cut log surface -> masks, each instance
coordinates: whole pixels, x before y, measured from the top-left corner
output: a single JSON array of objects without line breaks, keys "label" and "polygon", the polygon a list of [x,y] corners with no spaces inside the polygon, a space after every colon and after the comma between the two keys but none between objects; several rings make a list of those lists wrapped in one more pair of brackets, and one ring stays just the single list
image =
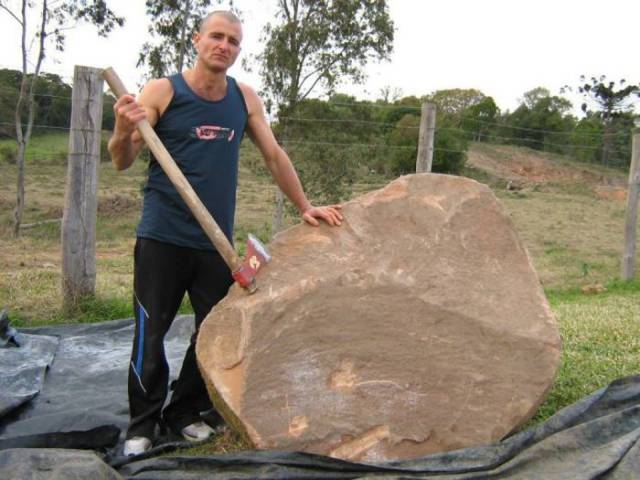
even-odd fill
[{"label": "cut log surface", "polygon": [[298,225],[279,234],[269,247],[274,260],[258,274],[259,291],[249,296],[236,285],[202,324],[197,343],[197,358],[210,395],[226,420],[258,449],[297,450],[368,462],[416,458],[427,454],[494,442],[518,428],[534,414],[554,382],[560,355],[560,341],[557,326],[530,259],[509,218],[489,188],[470,179],[434,174],[419,174],[402,177],[382,189],[345,203],[342,227]]}]

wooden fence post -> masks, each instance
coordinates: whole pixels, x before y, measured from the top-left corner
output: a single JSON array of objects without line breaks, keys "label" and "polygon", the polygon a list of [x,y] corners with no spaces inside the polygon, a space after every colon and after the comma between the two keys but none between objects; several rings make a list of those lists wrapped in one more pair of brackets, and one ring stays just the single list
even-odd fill
[{"label": "wooden fence post", "polygon": [[67,179],[62,227],[62,282],[63,304],[66,309],[74,309],[81,298],[95,293],[96,266],[95,251],[95,239],[97,208],[98,167],[100,158],[101,128],[103,104],[103,82],[100,69],[75,65],[73,84]]},{"label": "wooden fence post", "polygon": [[[280,188],[276,185],[275,196],[275,209],[272,221],[271,238],[273,239],[277,233],[283,230],[284,224],[284,218],[285,198],[284,194]],[[283,137],[284,141],[289,140],[290,126],[288,118],[284,124],[284,128]],[[280,142],[283,140],[278,137],[278,141]],[[284,148],[284,144],[280,145]]]},{"label": "wooden fence post", "polygon": [[425,102],[422,106],[420,127],[419,134],[419,139],[418,152],[416,162],[416,173],[431,172],[432,168],[436,118],[436,105]]},{"label": "wooden fence post", "polygon": [[621,276],[623,280],[633,280],[635,273],[636,239],[636,231],[638,211],[638,205],[640,189],[640,133],[633,134],[632,151],[632,158],[630,168],[627,197],[627,204],[625,218],[625,226],[624,249],[622,260]]},{"label": "wooden fence post", "polygon": [[276,186],[275,195],[275,209],[272,221],[272,239],[279,232],[283,229],[284,219],[284,195],[280,188]]}]

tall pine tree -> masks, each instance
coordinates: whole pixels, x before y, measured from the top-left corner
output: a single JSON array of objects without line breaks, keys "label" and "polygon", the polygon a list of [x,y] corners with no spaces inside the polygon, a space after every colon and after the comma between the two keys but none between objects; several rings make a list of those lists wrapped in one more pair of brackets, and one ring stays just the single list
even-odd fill
[{"label": "tall pine tree", "polygon": [[[613,150],[614,140],[614,125],[616,120],[633,111],[634,100],[636,104],[640,98],[640,84],[629,84],[623,79],[618,82],[612,81],[607,81],[606,76],[602,75],[598,78],[594,77],[588,80],[583,75],[580,79],[581,83],[578,88],[579,92],[583,94],[586,99],[594,102],[597,107],[596,113],[603,123],[603,137],[601,159],[602,165],[607,165]],[[586,102],[582,104],[582,109],[585,113],[589,114],[589,106]]]}]

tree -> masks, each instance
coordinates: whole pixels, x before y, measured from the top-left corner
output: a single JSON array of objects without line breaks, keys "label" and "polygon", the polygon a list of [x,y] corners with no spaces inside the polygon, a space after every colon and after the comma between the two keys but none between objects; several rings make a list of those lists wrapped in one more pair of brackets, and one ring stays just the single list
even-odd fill
[{"label": "tree", "polygon": [[187,66],[191,65],[196,57],[196,52],[192,42],[192,36],[197,30],[203,17],[210,12],[213,4],[220,4],[222,0],[146,0],[146,12],[152,20],[148,30],[155,42],[145,42],[140,53],[137,66],[146,66],[148,73],[148,78],[158,78],[174,72],[180,72]]},{"label": "tree", "polygon": [[462,111],[462,115],[461,128],[467,132],[469,137],[475,141],[480,141],[484,138],[486,141],[492,131],[497,118],[500,112],[498,107],[492,97],[485,97],[479,102],[468,107]]},{"label": "tree", "polygon": [[[274,106],[280,117],[291,117],[299,103],[312,93],[331,94],[339,83],[348,79],[359,83],[364,77],[363,67],[372,59],[388,59],[391,52],[394,32],[386,0],[277,0],[276,22],[266,24],[261,40],[265,48],[258,56],[268,110]],[[299,168],[300,178],[306,189],[312,182],[317,186],[316,191],[334,190],[329,183],[335,180],[330,173],[323,175],[306,175],[305,171],[314,171],[314,168]],[[274,224],[281,225],[282,209],[281,193],[278,199],[278,210]],[[277,136],[286,136],[287,122],[279,122],[279,128],[275,130]],[[348,168],[345,158],[344,169]],[[339,178],[349,178],[347,174]]]},{"label": "tree", "polygon": [[[38,84],[40,70],[49,42],[53,42],[57,51],[63,51],[65,43],[65,32],[71,22],[85,21],[97,26],[99,35],[106,36],[116,25],[123,26],[124,19],[115,15],[113,11],[109,9],[105,0],[69,0],[62,2],[44,0],[36,1],[21,0],[12,4],[5,0],[0,0],[0,8],[7,13],[20,25],[22,62],[22,74],[19,92],[14,114],[17,149],[16,159],[18,170],[16,207],[14,211],[14,235],[18,236],[23,214],[25,199],[24,181],[25,169],[25,153],[32,133],[35,107],[34,97]],[[29,60],[30,41],[37,41],[37,52],[35,62]],[[30,31],[28,20],[36,16],[40,18],[34,33]],[[30,63],[34,65],[32,72],[27,71]],[[26,120],[23,126],[23,119],[26,115]]]},{"label": "tree", "polygon": [[[393,147],[393,151],[389,154],[391,171],[396,175],[415,173],[418,147],[418,137],[417,133],[420,123],[419,111],[412,114],[406,114],[398,121],[393,129],[386,135],[385,143]],[[466,159],[467,142],[464,138],[464,132],[456,128],[452,128],[451,117],[445,117],[438,120],[438,128],[435,136],[434,143],[433,171],[438,173],[459,174],[465,165]]]},{"label": "tree", "polygon": [[423,101],[419,98],[415,96],[408,96],[395,100],[392,105],[386,105],[387,108],[380,109],[382,116],[379,120],[389,126],[386,130],[387,132],[393,128],[395,128],[396,123],[406,115],[414,115],[419,116],[420,114],[421,108]]},{"label": "tree", "polygon": [[466,163],[468,146],[464,132],[453,127],[446,118],[440,118],[438,121],[439,128],[436,132],[434,143],[433,171],[438,173],[457,174],[461,173]]},{"label": "tree", "polygon": [[15,126],[7,120],[14,117],[16,104],[19,94],[21,74],[17,70],[3,69],[0,72],[0,116],[3,120],[0,126],[0,137],[9,138],[13,139],[15,136]]},{"label": "tree", "polygon": [[538,87],[525,93],[518,108],[506,117],[507,136],[515,143],[539,150],[553,151],[565,154],[569,147],[567,139],[574,126],[575,119],[568,114],[572,106],[568,100],[562,97],[552,96],[548,88]]},{"label": "tree", "polygon": [[[72,102],[72,86],[64,82],[60,76],[42,71],[38,79],[38,90],[34,97],[34,125],[42,125],[46,127],[68,128],[70,121]],[[0,118],[10,118],[14,115],[23,74],[18,70],[0,69]],[[112,108],[104,108],[102,119],[103,130],[112,130],[114,123],[114,113]],[[15,129],[13,124],[0,122],[0,137],[15,139]],[[114,98],[105,92],[103,100],[105,105],[113,104]],[[15,147],[6,147],[11,151],[15,153]],[[23,124],[28,119],[23,113]],[[36,135],[38,131],[35,127],[32,135]]]},{"label": "tree", "polygon": [[363,79],[363,68],[369,60],[377,59],[388,59],[392,50],[393,34],[393,23],[389,15],[386,0],[278,0],[277,23],[266,25],[261,39],[265,46],[258,58],[265,88],[265,95],[280,112],[294,109],[297,104],[319,88],[325,94],[332,93],[339,83],[347,79],[357,82]]},{"label": "tree", "polygon": [[[441,128],[445,122],[451,128],[460,128],[467,133],[466,138],[479,139],[482,134],[488,134],[488,125],[479,122],[493,121],[497,113],[497,107],[492,99],[477,89],[442,89],[425,96],[425,100],[436,105],[438,123]],[[436,137],[440,136],[442,140],[451,137],[453,143],[457,135],[451,136],[444,130],[438,130]],[[450,162],[446,160],[446,164],[457,165],[457,159]],[[436,170],[435,157],[433,169]]]},{"label": "tree", "polygon": [[[603,123],[603,137],[601,159],[603,165],[607,165],[615,143],[614,134],[614,122],[632,111],[635,97],[635,103],[640,97],[640,84],[634,84],[626,85],[626,80],[622,79],[618,82],[605,80],[607,76],[603,75],[598,78],[592,77],[588,81],[584,75],[580,77],[581,83],[578,88],[579,92],[588,100],[594,103],[598,109],[597,113]],[[585,113],[589,113],[589,106],[586,101],[581,107]]]},{"label": "tree", "polygon": [[[286,137],[280,140],[293,158],[305,160],[297,164],[297,173],[303,180],[323,178],[323,181],[306,181],[306,194],[315,201],[326,203],[336,203],[343,199],[354,182],[358,161],[364,158],[361,145],[369,143],[372,135],[371,128],[377,126],[371,117],[372,109],[366,105],[360,104],[354,97],[342,94],[335,94],[327,101],[310,98],[300,101],[296,108],[294,116],[290,117],[278,116],[278,122],[286,124]],[[282,130],[277,124],[275,130]]]},{"label": "tree", "polygon": [[599,154],[602,150],[602,122],[594,114],[589,114],[577,122],[571,136],[571,141],[573,148],[572,154],[577,160],[587,162],[597,162],[600,156]]},{"label": "tree", "polygon": [[[64,82],[59,75],[43,72],[38,76],[37,92],[34,96],[34,124],[66,128],[69,124],[71,104],[72,87]],[[19,70],[0,69],[0,96],[3,106],[3,111],[10,110],[10,114],[0,115],[0,117],[9,118],[14,115],[22,80],[22,74]],[[3,136],[15,137],[15,127],[11,123],[11,128],[1,129]],[[27,117],[23,110],[22,121],[26,123]],[[26,81],[31,82],[31,77]]]},{"label": "tree", "polygon": [[400,118],[396,123],[394,127],[385,137],[385,143],[391,147],[390,152],[388,153],[390,173],[397,175],[402,175],[410,173],[415,173],[416,167],[416,160],[418,148],[418,137],[417,133],[420,125],[420,116],[413,113],[407,113]]},{"label": "tree", "polygon": [[437,110],[439,116],[443,114],[453,117],[459,118],[466,109],[481,102],[486,96],[480,91],[476,89],[446,89],[439,90],[427,96],[427,101],[436,104]]},{"label": "tree", "polygon": [[399,100],[402,96],[402,90],[398,87],[391,87],[390,85],[386,85],[379,89],[380,102],[386,104]]},{"label": "tree", "polygon": [[551,92],[547,88],[543,87],[537,87],[524,93],[522,99],[520,99],[520,103],[529,109],[533,109],[543,101],[551,97]]}]

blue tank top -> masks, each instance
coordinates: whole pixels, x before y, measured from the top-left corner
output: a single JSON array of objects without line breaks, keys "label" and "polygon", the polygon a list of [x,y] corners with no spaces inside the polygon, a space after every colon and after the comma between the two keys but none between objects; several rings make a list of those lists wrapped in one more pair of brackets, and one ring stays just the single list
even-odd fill
[{"label": "blue tank top", "polygon": [[[159,119],[155,127],[156,132],[182,172],[229,240],[233,242],[233,228],[235,211],[239,149],[246,125],[248,115],[244,98],[235,80],[227,76],[227,91],[225,97],[218,101],[210,101],[200,97],[192,91],[180,73],[169,78],[173,87],[173,96],[166,110]],[[144,197],[142,215],[137,230],[137,236],[182,246],[205,250],[214,250],[213,245],[152,154],[148,172],[148,180],[144,188]]]}]

